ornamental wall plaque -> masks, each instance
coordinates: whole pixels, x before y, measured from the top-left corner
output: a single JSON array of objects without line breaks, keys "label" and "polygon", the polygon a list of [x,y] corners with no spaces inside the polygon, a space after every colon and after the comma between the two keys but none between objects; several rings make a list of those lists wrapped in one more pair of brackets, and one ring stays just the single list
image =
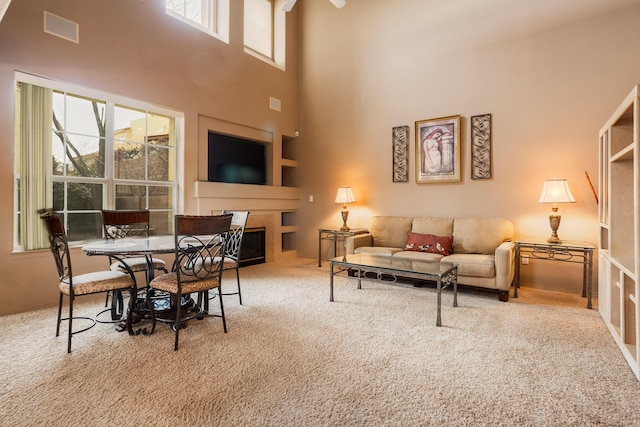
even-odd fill
[{"label": "ornamental wall plaque", "polygon": [[408,164],[409,146],[409,126],[401,126],[397,127],[393,127],[392,131],[393,167],[393,182],[408,182],[409,176]]},{"label": "ornamental wall plaque", "polygon": [[471,179],[490,179],[492,176],[492,171],[491,134],[491,114],[471,116]]}]

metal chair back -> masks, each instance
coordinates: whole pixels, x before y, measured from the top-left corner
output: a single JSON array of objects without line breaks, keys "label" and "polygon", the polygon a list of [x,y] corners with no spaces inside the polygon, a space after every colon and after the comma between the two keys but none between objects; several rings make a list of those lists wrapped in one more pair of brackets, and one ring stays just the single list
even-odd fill
[{"label": "metal chair back", "polygon": [[112,239],[137,236],[144,237],[149,236],[150,222],[150,214],[148,210],[131,211],[113,210],[103,210],[102,215],[105,238]]}]

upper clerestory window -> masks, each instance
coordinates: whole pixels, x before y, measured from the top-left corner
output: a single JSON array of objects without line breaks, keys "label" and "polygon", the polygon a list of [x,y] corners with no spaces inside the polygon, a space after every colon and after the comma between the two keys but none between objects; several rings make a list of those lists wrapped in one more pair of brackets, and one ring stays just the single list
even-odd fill
[{"label": "upper clerestory window", "polygon": [[282,0],[244,0],[244,51],[251,55],[283,70],[285,65],[285,12],[281,11]]},{"label": "upper clerestory window", "polygon": [[167,14],[188,24],[229,44],[229,0],[165,0],[166,10]]}]

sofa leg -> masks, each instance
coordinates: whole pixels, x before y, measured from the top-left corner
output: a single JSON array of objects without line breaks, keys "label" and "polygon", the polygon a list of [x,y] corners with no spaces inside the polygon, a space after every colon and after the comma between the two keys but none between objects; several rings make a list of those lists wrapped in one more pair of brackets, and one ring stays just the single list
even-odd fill
[{"label": "sofa leg", "polygon": [[498,297],[500,301],[504,302],[508,302],[509,298],[509,292],[507,291],[498,291]]}]

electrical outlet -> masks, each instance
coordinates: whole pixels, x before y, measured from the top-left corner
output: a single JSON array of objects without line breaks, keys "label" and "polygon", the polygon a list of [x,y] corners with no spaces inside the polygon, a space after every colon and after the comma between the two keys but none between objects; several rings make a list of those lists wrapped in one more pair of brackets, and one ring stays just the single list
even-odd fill
[{"label": "electrical outlet", "polygon": [[528,265],[529,263],[529,257],[528,255],[524,255],[520,257],[521,259],[521,263],[524,265]]}]

